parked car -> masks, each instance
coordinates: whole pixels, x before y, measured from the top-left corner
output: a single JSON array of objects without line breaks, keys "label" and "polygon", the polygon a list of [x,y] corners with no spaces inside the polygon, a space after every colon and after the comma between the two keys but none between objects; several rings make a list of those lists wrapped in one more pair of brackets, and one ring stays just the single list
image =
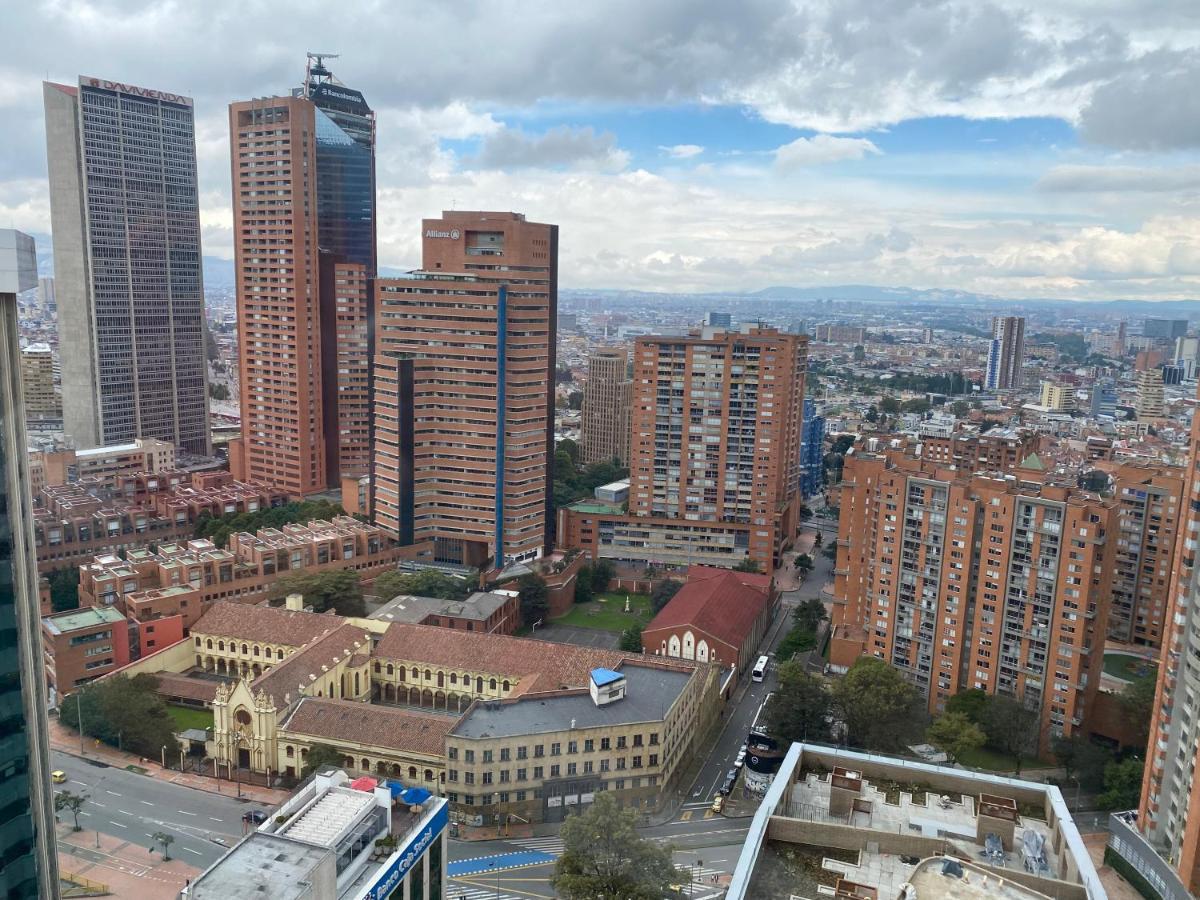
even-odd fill
[{"label": "parked car", "polygon": [[256,809],[245,812],[242,818],[244,822],[255,825],[259,825],[266,821],[267,817],[267,812]]},{"label": "parked car", "polygon": [[732,790],[737,779],[738,773],[738,768],[731,768],[727,773],[726,777],[720,792],[723,796],[729,794]]},{"label": "parked car", "polygon": [[747,749],[742,749],[738,753],[734,764],[735,768],[741,768],[744,764],[747,753]]},{"label": "parked car", "polygon": [[721,813],[723,809],[725,798],[723,795],[718,794],[714,799],[711,808],[712,812],[717,813]]},{"label": "parked car", "polygon": [[68,779],[64,771],[56,770],[51,773],[51,778],[53,783],[58,784],[65,783]]}]

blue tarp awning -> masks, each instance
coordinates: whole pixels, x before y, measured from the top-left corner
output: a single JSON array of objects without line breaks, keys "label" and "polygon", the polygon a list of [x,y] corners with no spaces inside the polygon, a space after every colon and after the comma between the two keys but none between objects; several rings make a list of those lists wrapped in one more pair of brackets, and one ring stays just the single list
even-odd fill
[{"label": "blue tarp awning", "polygon": [[390,791],[393,800],[404,792],[405,789],[402,783],[392,780],[387,780],[386,785]]},{"label": "blue tarp awning", "polygon": [[423,803],[431,797],[431,792],[423,788],[418,787],[414,787],[403,791],[400,795],[404,803],[411,805],[419,805]]}]

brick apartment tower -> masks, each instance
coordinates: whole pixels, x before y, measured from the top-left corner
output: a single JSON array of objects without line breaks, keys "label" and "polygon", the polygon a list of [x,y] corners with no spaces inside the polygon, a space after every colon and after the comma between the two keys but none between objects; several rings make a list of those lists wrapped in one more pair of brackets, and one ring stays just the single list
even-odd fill
[{"label": "brick apartment tower", "polygon": [[521,213],[449,211],[422,222],[422,268],[404,278],[377,279],[375,321],[374,460],[375,520],[405,544],[420,544],[431,561],[477,566],[490,559],[496,564],[539,557],[550,544],[557,283],[558,226],[528,222]]},{"label": "brick apartment tower", "polygon": [[807,338],[748,326],[743,332],[706,328],[700,334],[686,337],[642,337],[636,341],[633,376],[634,391],[631,434],[629,515],[633,519],[650,517],[683,521],[698,528],[709,522],[746,526],[719,539],[732,541],[733,561],[749,556],[766,572],[778,564],[779,554],[794,538],[798,521],[801,424],[807,363]]},{"label": "brick apartment tower", "polygon": [[[1197,743],[1200,739],[1200,592],[1200,570],[1196,565],[1196,549],[1200,539],[1200,480],[1189,481],[1187,512],[1180,512],[1180,525],[1170,583],[1170,595],[1152,720],[1146,756],[1147,761],[1136,827],[1157,852],[1173,866],[1192,897],[1200,893],[1200,804],[1200,779],[1196,778]],[[1200,415],[1193,416],[1187,472],[1195,472],[1200,465]]]},{"label": "brick apartment tower", "polygon": [[834,572],[831,665],[843,671],[862,655],[873,655],[894,665],[925,696],[929,713],[940,713],[952,695],[974,688],[1010,696],[1040,712],[1040,753],[1048,754],[1052,737],[1079,729],[1099,685],[1116,545],[1117,503],[1073,487],[1042,483],[1047,475],[1035,460],[1009,473],[968,474],[911,456],[903,447],[880,449],[874,438],[847,455],[843,476],[837,559]]},{"label": "brick apartment tower", "polygon": [[623,348],[606,348],[593,353],[589,358],[587,379],[583,393],[580,445],[581,458],[584,465],[618,459],[624,464],[628,462],[630,453],[630,419],[632,404],[632,382],[628,376],[628,351]]},{"label": "brick apartment tower", "polygon": [[237,478],[272,482],[297,498],[339,485],[341,475],[365,475],[370,459],[370,283],[375,271],[374,115],[358,92],[335,81],[320,59],[311,57],[305,84],[292,95],[231,103],[230,118],[242,427],[242,437],[230,445],[230,466]]}]

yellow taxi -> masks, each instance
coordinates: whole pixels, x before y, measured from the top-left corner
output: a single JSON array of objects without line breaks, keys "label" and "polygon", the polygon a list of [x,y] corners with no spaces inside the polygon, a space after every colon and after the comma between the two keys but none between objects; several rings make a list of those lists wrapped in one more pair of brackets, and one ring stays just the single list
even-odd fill
[{"label": "yellow taxi", "polygon": [[721,795],[717,795],[713,801],[711,808],[712,812],[721,814],[725,800],[725,796]]},{"label": "yellow taxi", "polygon": [[53,783],[58,784],[65,783],[68,779],[66,773],[60,770],[56,770],[51,773],[51,778]]}]

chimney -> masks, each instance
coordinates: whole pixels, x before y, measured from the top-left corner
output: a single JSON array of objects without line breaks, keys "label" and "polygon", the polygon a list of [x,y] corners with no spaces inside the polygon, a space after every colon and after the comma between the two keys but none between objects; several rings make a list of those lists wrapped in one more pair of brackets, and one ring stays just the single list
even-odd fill
[{"label": "chimney", "polygon": [[304,605],[303,595],[298,593],[287,594],[285,601],[285,609],[293,611],[303,611]]}]

